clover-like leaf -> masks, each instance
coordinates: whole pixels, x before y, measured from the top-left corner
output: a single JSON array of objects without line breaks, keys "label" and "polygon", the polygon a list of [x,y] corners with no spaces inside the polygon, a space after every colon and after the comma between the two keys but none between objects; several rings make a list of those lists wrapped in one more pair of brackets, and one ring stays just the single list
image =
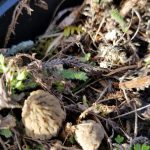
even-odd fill
[{"label": "clover-like leaf", "polygon": [[124,137],[120,135],[116,135],[118,136],[115,138],[116,143],[120,144],[123,143],[124,139]]},{"label": "clover-like leaf", "polygon": [[6,138],[8,138],[12,137],[13,134],[12,133],[10,129],[0,129],[0,135],[2,135]]}]

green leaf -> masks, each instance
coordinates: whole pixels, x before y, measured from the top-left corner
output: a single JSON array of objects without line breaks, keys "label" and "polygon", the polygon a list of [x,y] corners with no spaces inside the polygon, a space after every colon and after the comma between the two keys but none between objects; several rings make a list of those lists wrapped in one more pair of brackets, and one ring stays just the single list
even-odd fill
[{"label": "green leaf", "polygon": [[88,78],[85,72],[80,71],[66,70],[65,69],[61,71],[61,74],[64,78],[69,79],[74,79],[86,81]]},{"label": "green leaf", "polygon": [[75,135],[72,134],[69,138],[70,139],[68,139],[71,144],[75,144],[76,140],[75,139]]},{"label": "green leaf", "polygon": [[53,84],[56,86],[57,91],[61,92],[64,91],[65,88],[63,83],[59,81]]},{"label": "green leaf", "polygon": [[18,81],[15,86],[15,88],[19,90],[23,90],[24,86],[22,81]]},{"label": "green leaf", "polygon": [[135,144],[134,146],[134,150],[141,150],[141,145],[139,144]]},{"label": "green leaf", "polygon": [[127,30],[127,25],[125,21],[121,15],[120,14],[118,10],[117,9],[113,9],[113,11],[112,9],[110,13],[111,13],[112,20],[113,18],[118,24],[119,22],[119,26],[120,25],[123,32],[126,32]]},{"label": "green leaf", "polygon": [[69,27],[66,27],[64,30],[63,34],[66,38],[67,37],[70,35],[70,31]]},{"label": "green leaf", "polygon": [[123,143],[124,139],[124,137],[120,135],[116,135],[118,136],[115,138],[116,143],[120,144]]},{"label": "green leaf", "polygon": [[31,148],[27,145],[26,144],[25,150],[31,150],[33,149],[29,149]]},{"label": "green leaf", "polygon": [[77,27],[73,26],[71,26],[70,29],[70,34],[73,35],[77,29]]},{"label": "green leaf", "polygon": [[43,145],[37,145],[36,149],[34,150],[44,150],[44,149]]},{"label": "green leaf", "polygon": [[145,144],[142,144],[142,150],[150,150],[150,146]]},{"label": "green leaf", "polygon": [[0,65],[4,65],[5,61],[5,59],[3,55],[1,53],[0,56]]},{"label": "green leaf", "polygon": [[17,78],[15,79],[20,80],[25,80],[27,77],[27,71],[25,69],[23,70],[19,73],[18,71]]},{"label": "green leaf", "polygon": [[100,4],[100,0],[93,0],[93,2],[98,4],[99,2]]},{"label": "green leaf", "polygon": [[64,32],[65,33],[63,33],[65,37],[67,37],[71,35],[75,34],[75,32],[78,34],[82,33],[83,31],[81,27],[80,26],[76,27],[78,26],[67,26],[66,28],[65,26]]},{"label": "green leaf", "polygon": [[12,137],[13,134],[12,133],[10,129],[0,129],[0,135],[2,135],[6,138],[8,138]]},{"label": "green leaf", "polygon": [[90,60],[91,56],[91,53],[88,53],[84,55],[85,56],[80,58],[80,59],[82,62],[86,62]]}]

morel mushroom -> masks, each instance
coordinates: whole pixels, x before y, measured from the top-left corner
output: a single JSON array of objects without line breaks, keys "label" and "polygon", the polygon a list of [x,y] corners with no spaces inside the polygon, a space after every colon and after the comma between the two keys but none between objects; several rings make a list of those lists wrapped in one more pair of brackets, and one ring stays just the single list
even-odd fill
[{"label": "morel mushroom", "polygon": [[58,133],[62,125],[62,124],[66,117],[66,113],[65,112],[62,108],[60,104],[58,99],[49,93],[45,91],[41,90],[37,90],[37,91],[32,92],[29,97],[25,100],[24,105],[22,111],[22,120],[25,127],[25,131],[27,136],[31,137],[34,139],[39,139],[43,140],[45,139],[49,139],[53,137],[57,136]]},{"label": "morel mushroom", "polygon": [[104,137],[104,130],[101,124],[94,122],[96,121],[90,120],[86,120],[88,121],[82,121],[80,125],[79,123],[76,127],[75,132],[77,142],[78,142],[83,149],[84,150],[98,150],[99,147]]}]

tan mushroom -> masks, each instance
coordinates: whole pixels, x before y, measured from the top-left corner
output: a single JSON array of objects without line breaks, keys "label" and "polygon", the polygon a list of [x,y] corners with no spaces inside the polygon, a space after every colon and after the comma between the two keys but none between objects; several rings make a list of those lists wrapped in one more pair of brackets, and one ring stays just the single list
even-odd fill
[{"label": "tan mushroom", "polygon": [[25,100],[24,105],[22,111],[22,120],[25,127],[25,129],[26,135],[35,139],[39,139],[43,140],[45,139],[49,139],[53,137],[57,136],[58,133],[62,125],[62,124],[66,117],[66,113],[65,112],[62,108],[58,99],[49,93],[45,91],[41,90],[37,90],[37,91],[32,92],[29,97]]},{"label": "tan mushroom", "polygon": [[99,123],[94,122],[96,121],[90,120],[85,120],[87,121],[82,121],[81,123],[76,126],[75,133],[77,142],[78,142],[83,149],[84,150],[98,150],[99,147],[104,137],[104,130],[101,124]]}]

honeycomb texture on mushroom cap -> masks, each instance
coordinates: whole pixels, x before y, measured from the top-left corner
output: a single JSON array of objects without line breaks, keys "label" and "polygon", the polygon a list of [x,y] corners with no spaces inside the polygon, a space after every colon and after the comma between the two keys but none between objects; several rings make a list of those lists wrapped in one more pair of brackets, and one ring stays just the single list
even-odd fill
[{"label": "honeycomb texture on mushroom cap", "polygon": [[94,122],[96,121],[90,120],[86,120],[88,121],[83,121],[79,124],[76,126],[75,133],[77,142],[78,142],[83,149],[84,150],[98,150],[99,147],[104,137],[104,130],[101,124]]},{"label": "honeycomb texture on mushroom cap", "polygon": [[27,99],[25,100],[24,105],[22,109],[22,120],[25,127],[25,131],[27,136],[31,137],[34,139],[39,139],[43,140],[45,139],[49,139],[53,137],[57,136],[58,133],[62,125],[62,124],[66,117],[66,113],[65,112],[62,108],[58,99],[54,96],[47,92],[43,90],[36,90],[38,91],[33,91]]}]

